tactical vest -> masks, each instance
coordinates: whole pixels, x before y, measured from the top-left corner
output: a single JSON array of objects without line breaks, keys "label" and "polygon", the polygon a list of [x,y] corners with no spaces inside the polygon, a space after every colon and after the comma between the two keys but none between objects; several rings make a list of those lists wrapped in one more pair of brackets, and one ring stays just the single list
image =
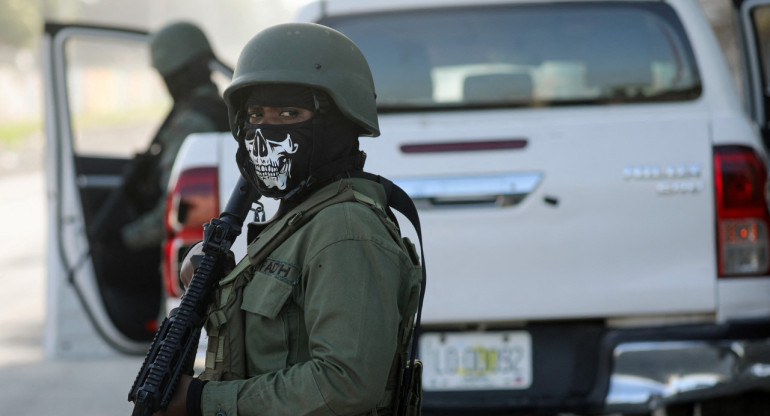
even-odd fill
[{"label": "tactical vest", "polygon": [[[412,279],[423,280],[419,257],[412,242],[406,237],[401,237],[398,227],[388,215],[385,209],[369,197],[353,189],[352,183],[343,179],[337,187],[328,187],[312,197],[319,200],[310,206],[302,205],[271,224],[249,244],[247,256],[222,280],[213,295],[204,326],[209,337],[206,355],[206,367],[200,378],[204,380],[226,381],[246,378],[246,352],[243,347],[245,343],[243,302],[246,289],[258,269],[269,255],[302,226],[308,222],[320,211],[332,205],[347,202],[357,202],[369,207],[378,217],[404,252],[408,254],[414,266]],[[415,315],[418,309],[419,293],[412,293],[399,326],[400,337],[396,354],[393,359],[385,393],[376,408],[365,414],[386,415],[395,413],[398,406],[400,381],[404,376],[404,369],[407,365],[407,350],[412,338]],[[273,303],[288,298],[292,287],[277,280],[264,291],[247,295],[258,297],[258,302]]]}]

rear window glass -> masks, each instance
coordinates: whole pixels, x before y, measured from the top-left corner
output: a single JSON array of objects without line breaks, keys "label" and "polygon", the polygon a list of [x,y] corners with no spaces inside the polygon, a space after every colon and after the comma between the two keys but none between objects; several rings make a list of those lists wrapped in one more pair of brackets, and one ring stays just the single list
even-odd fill
[{"label": "rear window glass", "polygon": [[357,43],[369,61],[375,81],[378,105],[381,112],[450,109],[480,107],[533,107],[586,104],[617,104],[643,102],[692,100],[700,95],[701,87],[699,75],[687,37],[673,9],[660,2],[590,2],[584,3],[571,2],[545,5],[515,5],[480,7],[458,7],[438,9],[338,16],[319,22],[340,30]]}]

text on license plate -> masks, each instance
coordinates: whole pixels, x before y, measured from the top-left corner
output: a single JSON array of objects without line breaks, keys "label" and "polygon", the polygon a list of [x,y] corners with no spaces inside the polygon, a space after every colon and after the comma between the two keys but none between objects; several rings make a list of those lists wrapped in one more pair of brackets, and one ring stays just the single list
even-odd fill
[{"label": "text on license plate", "polygon": [[508,331],[502,332],[466,333],[462,332],[432,333],[423,333],[419,340],[419,356],[423,363],[423,390],[430,391],[485,390],[528,389],[532,383],[532,345],[530,333],[523,331]]}]

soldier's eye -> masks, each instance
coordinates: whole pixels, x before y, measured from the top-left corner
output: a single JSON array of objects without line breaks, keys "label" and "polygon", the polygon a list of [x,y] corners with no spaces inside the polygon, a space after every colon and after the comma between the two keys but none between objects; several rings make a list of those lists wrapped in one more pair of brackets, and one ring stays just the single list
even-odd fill
[{"label": "soldier's eye", "polygon": [[264,116],[264,112],[261,107],[256,106],[254,107],[249,107],[247,111],[247,121],[252,124],[256,124],[260,123]]}]

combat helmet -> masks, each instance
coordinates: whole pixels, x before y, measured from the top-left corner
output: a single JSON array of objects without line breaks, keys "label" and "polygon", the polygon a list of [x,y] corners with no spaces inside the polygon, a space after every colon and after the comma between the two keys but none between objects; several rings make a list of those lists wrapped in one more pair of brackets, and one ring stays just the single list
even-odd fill
[{"label": "combat helmet", "polygon": [[257,85],[285,83],[298,84],[321,90],[330,96],[343,115],[360,127],[364,136],[380,136],[375,100],[374,83],[368,63],[359,48],[347,37],[334,29],[314,23],[286,23],[273,26],[258,33],[246,45],[237,62],[232,81],[223,94],[229,113],[230,128],[237,135],[236,113],[240,104],[239,97],[243,89]]},{"label": "combat helmet", "polygon": [[213,52],[206,36],[198,26],[188,22],[175,22],[164,27],[153,34],[150,40],[150,47],[152,64],[158,71],[164,77],[172,74],[197,59],[208,54],[213,56]]}]

